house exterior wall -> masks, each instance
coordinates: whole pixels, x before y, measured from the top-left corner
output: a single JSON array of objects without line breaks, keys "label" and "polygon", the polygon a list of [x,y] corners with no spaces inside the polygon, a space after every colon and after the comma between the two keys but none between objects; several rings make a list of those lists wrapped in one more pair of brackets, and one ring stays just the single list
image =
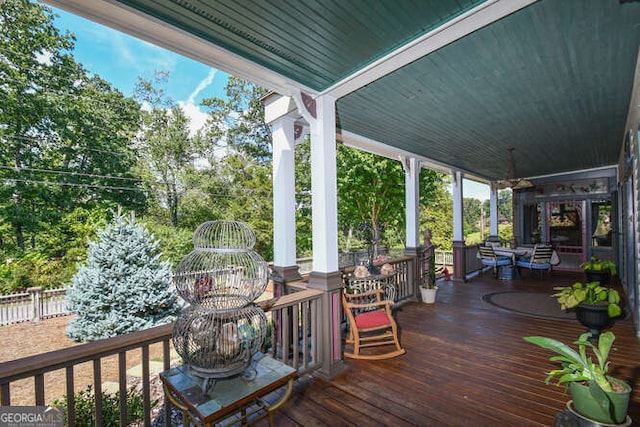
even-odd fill
[{"label": "house exterior wall", "polygon": [[[619,232],[618,199],[617,170],[613,167],[533,180],[535,186],[529,189],[514,191],[514,198],[514,237],[518,244],[550,243],[556,247],[562,261],[557,269],[564,270],[579,270],[579,264],[593,256],[619,263]],[[594,232],[597,224],[597,218],[593,218],[593,213],[597,204],[611,202],[612,210],[610,221],[612,232],[607,236],[596,236]],[[564,209],[565,206],[576,210],[575,226],[567,225],[565,235],[559,236],[549,231],[558,231],[562,227],[554,223],[556,209]],[[536,208],[539,209],[539,236],[535,231],[534,217]]]}]

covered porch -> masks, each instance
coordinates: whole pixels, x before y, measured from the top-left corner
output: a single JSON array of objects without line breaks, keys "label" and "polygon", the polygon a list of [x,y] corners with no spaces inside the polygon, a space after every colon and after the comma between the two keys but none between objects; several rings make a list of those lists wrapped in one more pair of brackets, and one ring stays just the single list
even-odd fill
[{"label": "covered porch", "polygon": [[[520,279],[508,282],[495,280],[489,275],[465,279],[476,267],[475,251],[464,244],[462,221],[463,177],[474,179],[492,186],[492,235],[497,235],[496,192],[506,175],[509,149],[515,147],[517,175],[506,178],[529,179],[540,187],[569,179],[581,179],[592,170],[605,172],[608,198],[615,200],[617,220],[615,246],[624,288],[630,299],[630,319],[615,323],[618,351],[611,357],[621,376],[635,387],[630,415],[640,418],[637,357],[640,347],[633,324],[638,325],[637,234],[638,123],[637,64],[640,7],[636,2],[582,1],[439,1],[415,13],[409,3],[397,8],[398,17],[386,9],[317,10],[315,2],[305,2],[295,10],[265,2],[261,11],[240,5],[229,11],[224,4],[194,6],[187,2],[49,0],[52,4],[117,28],[251,80],[275,91],[267,103],[266,119],[273,129],[275,269],[288,284],[299,279],[295,243],[295,189],[293,154],[297,138],[309,133],[312,145],[313,269],[302,291],[288,294],[271,308],[298,320],[320,338],[302,359],[283,360],[296,367],[301,375],[291,400],[277,414],[278,425],[408,425],[549,425],[568,399],[561,390],[542,384],[550,356],[521,341],[524,335],[543,334],[570,341],[583,329],[578,323],[547,320],[501,311],[480,301],[483,294],[502,289],[547,291],[569,273],[559,273],[551,280]],[[339,297],[343,283],[338,263],[335,143],[342,143],[402,161],[406,174],[406,255],[416,256],[420,248],[418,176],[424,166],[449,173],[453,180],[455,272],[459,281],[444,283],[434,306],[409,301],[396,312],[407,355],[383,362],[342,360]],[[93,359],[99,377],[99,357],[162,341],[168,368],[170,329],[163,328],[84,347],[84,353],[67,352],[0,366],[1,404],[10,404],[9,382],[18,377],[34,377],[36,402],[45,403],[43,368],[67,368],[67,382],[73,388],[73,365]],[[407,297],[415,296],[416,277],[409,274]],[[343,21],[364,22],[354,36]],[[374,42],[375,29],[394,29]],[[149,407],[148,365],[144,393]]]},{"label": "covered porch", "polygon": [[[491,292],[509,291],[550,293],[553,286],[572,283],[583,278],[579,274],[555,272],[552,280],[525,277],[510,281],[494,279],[492,275],[475,276],[465,283],[442,282],[436,304],[409,303],[396,310],[403,344],[407,351],[402,357],[380,361],[345,360],[346,372],[330,381],[307,377],[300,378],[290,401],[277,412],[277,425],[397,425],[550,426],[569,399],[563,388],[544,384],[545,373],[555,366],[547,360],[551,354],[523,341],[522,337],[529,335],[553,336],[566,342],[574,340],[585,328],[576,321],[538,318],[503,310],[483,302],[482,296]],[[616,335],[615,349],[611,357],[614,373],[621,376],[635,388],[629,414],[635,420],[640,419],[640,366],[637,358],[640,348],[631,320],[616,321],[612,329]]]},{"label": "covered porch", "polygon": [[[290,399],[274,413],[275,426],[341,425],[373,426],[378,425],[491,426],[495,425],[550,426],[569,400],[564,388],[544,384],[545,373],[556,366],[548,360],[551,354],[525,342],[522,338],[528,335],[552,336],[565,342],[573,341],[585,328],[576,321],[540,317],[505,310],[486,303],[482,297],[495,292],[514,291],[521,295],[532,292],[549,296],[553,286],[570,284],[583,277],[574,273],[556,272],[551,279],[525,276],[514,280],[496,280],[492,274],[475,275],[465,282],[441,281],[436,304],[407,301],[396,309],[402,344],[407,351],[403,356],[377,361],[345,359],[343,373],[329,380],[317,374],[323,354],[316,349],[295,347],[294,343],[275,339],[282,346],[294,345],[294,353],[273,351],[273,356],[298,368],[299,375]],[[110,356],[113,363],[125,365],[132,352],[143,350],[143,381],[141,387],[145,403],[144,424],[160,426],[168,415],[166,406],[153,410],[151,403],[157,396],[157,376],[150,369],[150,354],[155,354],[154,360],[168,368],[170,364],[171,324],[149,330],[0,364],[0,381],[3,405],[16,400],[20,394],[34,396],[34,403],[43,404],[51,399],[47,386],[52,382],[65,383],[67,387],[74,387],[73,374],[87,360],[93,365],[96,390],[100,390],[101,368]],[[617,320],[611,329],[617,336],[611,357],[613,375],[628,382],[634,388],[628,414],[635,420],[640,419],[640,365],[637,358],[640,348],[631,319]],[[315,317],[319,295],[318,291],[300,291],[280,298],[269,311],[288,318],[310,319]],[[268,401],[277,401],[283,391],[277,391],[266,397]],[[21,384],[12,382],[18,378],[26,378]],[[317,330],[318,325],[311,321],[311,330]],[[121,369],[121,380],[126,373]]]}]

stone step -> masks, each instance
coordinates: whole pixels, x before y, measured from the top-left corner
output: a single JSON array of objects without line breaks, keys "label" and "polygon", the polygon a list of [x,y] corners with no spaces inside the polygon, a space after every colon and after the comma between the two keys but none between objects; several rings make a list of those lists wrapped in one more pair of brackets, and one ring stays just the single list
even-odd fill
[{"label": "stone step", "polygon": [[[149,361],[149,367],[150,375],[156,374],[163,371],[164,367],[163,362],[159,361]],[[142,364],[138,364],[127,370],[127,375],[139,378],[143,377],[142,376]]]},{"label": "stone step", "polygon": [[102,383],[102,390],[103,394],[108,394],[115,395],[119,390],[119,382],[113,381],[106,381]]}]

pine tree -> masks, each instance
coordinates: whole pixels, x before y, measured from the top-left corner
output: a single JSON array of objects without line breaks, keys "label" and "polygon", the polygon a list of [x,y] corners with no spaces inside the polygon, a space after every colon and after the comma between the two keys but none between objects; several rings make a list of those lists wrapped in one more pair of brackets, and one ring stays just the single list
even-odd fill
[{"label": "pine tree", "polygon": [[88,258],[71,280],[72,285],[67,289],[67,307],[77,316],[68,324],[66,332],[70,338],[79,341],[90,341],[114,336],[144,329],[172,321],[180,308],[175,290],[172,286],[172,275],[169,263],[161,261],[157,242],[147,229],[137,224],[133,215],[127,217],[119,212],[114,217],[113,222],[98,232],[97,240],[89,242]]}]

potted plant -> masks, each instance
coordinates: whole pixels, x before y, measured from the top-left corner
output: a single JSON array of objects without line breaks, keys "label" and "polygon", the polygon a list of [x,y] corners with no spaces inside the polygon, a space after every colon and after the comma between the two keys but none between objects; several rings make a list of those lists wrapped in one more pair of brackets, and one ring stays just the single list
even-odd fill
[{"label": "potted plant", "polygon": [[560,304],[562,309],[569,310],[575,310],[577,319],[585,326],[586,326],[591,334],[592,340],[597,341],[601,331],[611,325],[612,319],[619,317],[622,313],[622,309],[620,305],[620,297],[617,290],[602,285],[597,281],[584,284],[580,282],[575,282],[572,286],[558,287],[554,287],[556,293],[552,295]]},{"label": "potted plant", "polygon": [[423,302],[428,303],[433,303],[435,302],[437,290],[438,288],[436,284],[436,278],[435,257],[433,253],[428,257],[427,268],[425,272],[424,270],[423,276],[422,283],[420,287],[421,297]]},{"label": "potted plant", "polygon": [[608,285],[611,277],[617,274],[616,265],[611,261],[603,261],[594,256],[592,256],[589,261],[583,263],[579,266],[585,273],[587,277],[587,281],[590,282],[598,281],[602,285]]},{"label": "potted plant", "polygon": [[[524,337],[525,340],[546,349],[556,352],[549,360],[561,363],[561,369],[555,369],[548,372],[545,383],[549,384],[552,379],[556,380],[558,385],[563,384],[568,385],[572,401],[567,406],[571,412],[576,412],[581,416],[594,422],[593,425],[602,425],[597,423],[603,423],[615,425],[631,425],[627,414],[631,388],[627,383],[608,375],[610,364],[608,357],[616,335],[609,331],[602,334],[597,347],[589,341],[590,333],[583,333],[575,343],[578,351],[563,343],[552,338],[537,336]],[[588,348],[594,354],[595,360],[587,353]]]}]

